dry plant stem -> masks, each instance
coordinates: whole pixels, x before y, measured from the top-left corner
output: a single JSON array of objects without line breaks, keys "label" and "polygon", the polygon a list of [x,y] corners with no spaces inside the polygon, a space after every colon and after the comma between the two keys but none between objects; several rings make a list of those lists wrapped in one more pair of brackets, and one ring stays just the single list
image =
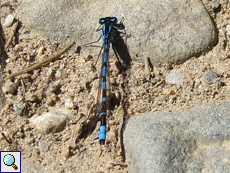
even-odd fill
[{"label": "dry plant stem", "polygon": [[10,144],[13,143],[9,140],[7,138],[3,132],[1,132],[1,134],[8,143]]},{"label": "dry plant stem", "polygon": [[51,61],[52,61],[57,58],[69,49],[76,43],[74,42],[72,42],[63,49],[58,52],[52,56],[45,59],[44,60],[33,65],[20,71],[14,73],[6,77],[4,80],[13,78],[14,77],[18,76],[22,74],[30,72],[37,69],[41,67],[45,64]]},{"label": "dry plant stem", "polygon": [[17,29],[19,21],[18,23],[18,21],[13,25],[12,30],[10,36],[6,44],[5,45],[5,50],[8,48],[12,41]]}]

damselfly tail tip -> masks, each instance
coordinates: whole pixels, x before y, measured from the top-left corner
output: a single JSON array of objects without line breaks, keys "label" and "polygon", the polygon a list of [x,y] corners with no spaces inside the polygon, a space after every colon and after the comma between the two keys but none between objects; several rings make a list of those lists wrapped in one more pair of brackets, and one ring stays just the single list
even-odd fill
[{"label": "damselfly tail tip", "polygon": [[100,145],[104,145],[105,144],[105,140],[99,140]]}]

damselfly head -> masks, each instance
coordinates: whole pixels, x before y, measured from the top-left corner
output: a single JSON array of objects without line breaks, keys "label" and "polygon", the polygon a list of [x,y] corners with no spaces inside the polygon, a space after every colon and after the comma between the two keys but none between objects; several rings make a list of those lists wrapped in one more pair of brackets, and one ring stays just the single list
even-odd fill
[{"label": "damselfly head", "polygon": [[99,20],[99,24],[101,24],[101,25],[106,23],[115,24],[117,23],[117,18],[115,17],[106,17],[104,18],[100,18]]}]

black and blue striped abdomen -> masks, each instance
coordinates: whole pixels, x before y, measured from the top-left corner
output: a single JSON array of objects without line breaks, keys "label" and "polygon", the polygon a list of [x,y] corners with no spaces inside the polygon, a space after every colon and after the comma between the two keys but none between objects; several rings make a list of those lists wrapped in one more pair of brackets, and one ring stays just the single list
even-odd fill
[{"label": "black and blue striped abdomen", "polygon": [[107,42],[104,46],[103,65],[102,63],[102,103],[101,107],[102,111],[101,116],[101,122],[99,138],[100,142],[103,143],[105,142],[106,134],[106,122],[107,108],[107,104],[106,87],[106,82],[107,68],[109,52],[110,44],[108,43]]}]

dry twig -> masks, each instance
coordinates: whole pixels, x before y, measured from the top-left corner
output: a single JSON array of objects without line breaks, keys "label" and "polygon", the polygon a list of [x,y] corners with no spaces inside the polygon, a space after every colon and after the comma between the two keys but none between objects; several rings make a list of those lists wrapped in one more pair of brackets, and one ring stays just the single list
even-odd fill
[{"label": "dry twig", "polygon": [[69,49],[76,43],[74,42],[72,42],[63,49],[58,52],[52,56],[45,59],[40,62],[37,63],[31,66],[20,71],[14,73],[6,77],[5,78],[4,80],[13,78],[14,77],[18,76],[22,74],[30,72],[37,69],[41,67],[45,64],[56,59],[57,58]]},{"label": "dry twig", "polygon": [[18,23],[18,21],[13,25],[12,30],[10,36],[6,44],[5,45],[5,50],[8,48],[12,41],[17,29],[19,21]]},{"label": "dry twig", "polygon": [[11,144],[12,143],[11,139],[7,139],[7,138],[3,132],[1,132],[1,134],[6,141],[7,143]]}]

